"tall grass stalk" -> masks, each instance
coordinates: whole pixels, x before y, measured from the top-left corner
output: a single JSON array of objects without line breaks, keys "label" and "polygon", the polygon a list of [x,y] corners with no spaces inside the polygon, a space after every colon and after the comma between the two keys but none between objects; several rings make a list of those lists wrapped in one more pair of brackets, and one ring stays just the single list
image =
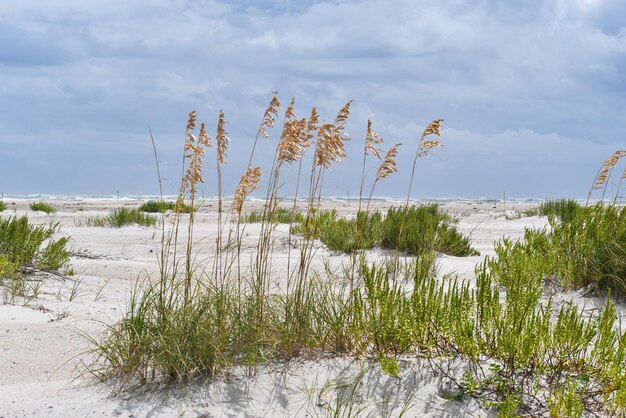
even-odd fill
[{"label": "tall grass stalk", "polygon": [[[409,184],[406,203],[404,209],[408,211],[414,178],[416,165],[418,158],[428,156],[432,148],[443,146],[438,140],[429,140],[427,138],[433,135],[440,137],[440,131],[443,120],[441,119],[436,119],[427,126],[419,140],[416,152],[414,157]],[[400,226],[399,235],[402,234],[404,227],[404,222],[402,222]],[[396,250],[396,259],[399,259],[399,247]]]}]

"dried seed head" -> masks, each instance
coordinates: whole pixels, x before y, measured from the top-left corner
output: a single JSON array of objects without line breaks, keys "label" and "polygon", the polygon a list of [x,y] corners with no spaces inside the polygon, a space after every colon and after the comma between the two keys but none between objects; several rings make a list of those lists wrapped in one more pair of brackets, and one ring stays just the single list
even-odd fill
[{"label": "dried seed head", "polygon": [[428,136],[433,135],[440,136],[440,131],[443,120],[442,119],[438,119],[431,122],[424,131],[420,140],[417,153],[417,157],[422,157],[428,155],[431,149],[435,147],[442,147],[443,145],[437,140],[425,140]]},{"label": "dried seed head", "polygon": [[311,142],[319,128],[318,123],[319,125],[319,115],[315,107],[313,107],[309,118],[307,122],[306,131],[306,140],[304,144],[304,149],[308,148],[312,142]]},{"label": "dried seed head", "polygon": [[283,128],[277,150],[278,154],[277,158],[279,162],[283,162],[292,163],[301,157],[305,147],[304,143],[308,142],[307,133],[306,129],[307,125],[306,119],[297,119],[293,111],[295,104],[295,98],[292,98],[285,112]]},{"label": "dried seed head", "polygon": [[260,167],[255,167],[253,168],[249,167],[244,175],[242,176],[236,191],[233,201],[233,208],[237,213],[241,213],[245,199],[251,192],[259,188],[258,184],[261,178],[261,171]]},{"label": "dried seed head", "polygon": [[333,124],[324,124],[318,128],[318,132],[315,159],[315,164],[326,168],[330,167],[332,162],[340,162],[342,158],[348,157],[344,150],[344,142],[351,139],[345,134],[345,124],[350,113],[350,106],[353,101],[349,101],[339,112]]},{"label": "dried seed head", "polygon": [[381,164],[378,169],[377,174],[376,180],[380,179],[385,178],[391,174],[397,172],[395,157],[397,156],[399,147],[402,144],[397,144],[390,148],[387,152]]},{"label": "dried seed head", "polygon": [[604,162],[592,187],[594,189],[602,189],[606,184],[614,167],[616,166],[622,157],[626,156],[626,150],[617,150]]},{"label": "dried seed head", "polygon": [[194,110],[189,113],[187,122],[185,130],[188,131],[192,130],[196,128],[196,111]]},{"label": "dried seed head", "polygon": [[209,148],[212,146],[211,141],[211,137],[207,134],[205,126],[205,125],[204,121],[201,125],[200,132],[198,138],[198,144],[199,144],[207,148]]},{"label": "dried seed head", "polygon": [[314,107],[313,107],[308,121],[307,124],[307,129],[309,132],[313,132],[317,130],[318,129],[319,119],[319,115],[316,108]]},{"label": "dried seed head", "polygon": [[383,142],[383,138],[378,135],[373,129],[371,119],[368,119],[365,150],[365,154],[369,156],[369,151],[380,160],[381,158],[380,153],[380,149],[375,147],[374,144],[379,144]]},{"label": "dried seed head", "polygon": [[337,129],[342,131],[345,130],[345,125],[350,114],[350,108],[353,101],[351,100],[350,100],[340,110],[337,115],[334,122],[334,125]]},{"label": "dried seed head", "polygon": [[278,161],[282,162],[286,162],[290,164],[300,159],[303,155],[304,151],[309,145],[309,139],[306,127],[308,122],[304,119],[294,119],[285,122],[282,135],[278,147]]},{"label": "dried seed head", "polygon": [[229,141],[228,134],[225,129],[225,125],[224,114],[222,110],[220,110],[220,114],[218,120],[216,139],[217,145],[217,157],[219,164],[224,164]]},{"label": "dried seed head", "polygon": [[204,148],[201,146],[191,145],[190,147],[191,153],[185,156],[189,159],[186,172],[183,181],[186,189],[188,187],[191,193],[195,193],[197,183],[204,183],[204,180],[202,176],[202,158],[205,154]]},{"label": "dried seed head", "polygon": [[284,117],[286,121],[295,119],[294,109],[295,105],[295,97],[292,97],[285,111],[285,115]]},{"label": "dried seed head", "polygon": [[276,119],[280,108],[280,103],[278,99],[278,93],[274,92],[271,100],[265,112],[259,129],[259,133],[263,135],[265,138],[269,138],[269,134],[267,132],[267,128],[272,128],[275,124]]}]

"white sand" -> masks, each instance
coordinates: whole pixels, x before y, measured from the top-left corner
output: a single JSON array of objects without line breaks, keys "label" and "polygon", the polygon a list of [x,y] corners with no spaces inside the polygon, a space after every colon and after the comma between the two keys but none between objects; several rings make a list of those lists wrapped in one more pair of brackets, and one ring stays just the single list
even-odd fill
[{"label": "white sand", "polygon": [[[174,389],[138,393],[131,397],[114,395],[112,384],[98,383],[77,371],[91,346],[85,335],[97,336],[105,327],[123,317],[130,290],[140,275],[156,275],[160,233],[158,228],[128,227],[117,229],[80,226],[84,217],[107,214],[109,209],[120,206],[137,207],[140,201],[73,201],[51,202],[59,209],[53,216],[28,210],[29,201],[8,201],[9,209],[1,213],[2,217],[27,214],[33,223],[60,222],[60,235],[71,236],[70,246],[76,253],[70,262],[77,274],[69,279],[47,278],[38,297],[26,306],[0,305],[0,417],[101,417],[105,416],[138,417],[179,416],[183,417],[220,416],[324,416],[323,405],[335,405],[340,394],[339,383],[350,384],[361,370],[365,372],[356,395],[358,402],[381,415],[386,407],[397,415],[400,410],[392,407],[408,403],[412,406],[406,416],[484,416],[488,413],[473,399],[464,397],[462,402],[448,401],[439,396],[441,382],[422,361],[407,356],[401,362],[401,378],[397,379],[382,375],[376,362],[367,359],[335,358],[298,359],[286,364],[273,364],[260,368],[254,378],[247,378],[242,371],[236,371],[226,380]],[[493,255],[493,242],[505,236],[519,239],[525,227],[544,227],[546,218],[530,217],[515,218],[525,205],[458,203],[443,206],[460,217],[459,230],[472,235],[473,246],[481,252],[481,256],[462,258],[440,255],[440,274],[456,272],[460,277],[472,279],[475,265],[486,255]],[[195,236],[201,239],[197,250],[209,254],[216,233],[216,215],[208,205],[197,220]],[[316,265],[319,269],[325,260],[338,267],[345,258],[321,248],[316,255]],[[277,247],[273,263],[275,270],[284,270],[287,250]],[[250,225],[246,230],[249,245],[247,251],[254,247],[258,226]],[[341,214],[353,214],[356,206],[343,203],[337,208]],[[286,226],[279,226],[277,236],[287,233]],[[380,208],[386,205],[375,203],[371,208]],[[588,304],[600,301],[586,298]],[[564,295],[562,301],[573,295]]]}]

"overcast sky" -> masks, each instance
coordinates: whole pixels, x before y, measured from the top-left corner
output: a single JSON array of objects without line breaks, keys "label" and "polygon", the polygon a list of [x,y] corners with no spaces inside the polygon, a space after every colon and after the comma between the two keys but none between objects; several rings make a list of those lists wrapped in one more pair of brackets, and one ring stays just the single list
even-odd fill
[{"label": "overcast sky", "polygon": [[[213,134],[219,109],[225,110],[231,141],[225,173],[227,194],[231,194],[246,164],[258,123],[273,91],[278,91],[283,105],[296,96],[296,113],[305,117],[314,105],[328,122],[348,99],[355,100],[348,128],[352,140],[348,147],[349,158],[326,176],[325,190],[327,195],[357,195],[363,142],[368,118],[372,117],[375,130],[385,138],[386,147],[402,141],[398,173],[377,185],[376,196],[405,196],[416,146],[422,130],[434,118],[445,118],[441,141],[445,146],[417,163],[414,197],[501,197],[504,190],[511,197],[584,197],[600,164],[615,150],[626,147],[626,2],[619,0],[485,1],[358,0],[350,1],[84,0],[0,1],[0,190],[6,194],[158,194],[158,185],[148,130],[150,125],[158,147],[166,194],[176,194],[186,114],[194,108]],[[261,145],[256,161],[268,171],[278,131]],[[204,195],[215,195],[214,155],[208,154]],[[285,194],[290,190],[289,173],[285,171]]]}]

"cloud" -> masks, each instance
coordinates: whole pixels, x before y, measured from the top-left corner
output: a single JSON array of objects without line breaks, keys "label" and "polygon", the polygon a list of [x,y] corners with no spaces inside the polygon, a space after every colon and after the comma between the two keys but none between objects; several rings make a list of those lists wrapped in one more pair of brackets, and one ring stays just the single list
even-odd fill
[{"label": "cloud", "polygon": [[[492,195],[506,188],[520,195],[579,194],[583,182],[612,150],[622,146],[626,123],[626,30],[622,19],[626,6],[615,0],[563,0],[522,2],[431,0],[301,1],[132,0],[115,5],[106,1],[57,0],[0,4],[0,42],[7,46],[0,53],[0,177],[10,176],[11,169],[38,161],[47,166],[45,184],[35,174],[24,175],[14,193],[45,192],[46,186],[62,193],[85,192],[91,183],[54,170],[55,165],[69,166],[79,161],[92,175],[92,194],[127,187],[130,194],[154,187],[147,128],[150,124],[174,177],[182,126],[191,108],[213,127],[220,108],[226,112],[235,147],[228,169],[236,180],[271,92],[279,89],[284,102],[296,95],[299,113],[306,114],[315,105],[328,121],[349,98],[355,100],[350,129],[355,139],[350,153],[358,155],[366,120],[371,116],[383,136],[409,144],[428,121],[442,116],[446,121],[446,148],[423,164],[423,176],[433,176],[419,191],[425,195]],[[350,159],[338,170],[340,178],[351,178],[358,169],[358,159]],[[380,194],[402,194],[406,177],[381,187]],[[330,182],[328,191],[342,195],[344,184]],[[259,155],[271,162],[272,153],[269,147]],[[135,179],[130,186],[124,177]],[[411,160],[409,151],[402,156]]]}]

